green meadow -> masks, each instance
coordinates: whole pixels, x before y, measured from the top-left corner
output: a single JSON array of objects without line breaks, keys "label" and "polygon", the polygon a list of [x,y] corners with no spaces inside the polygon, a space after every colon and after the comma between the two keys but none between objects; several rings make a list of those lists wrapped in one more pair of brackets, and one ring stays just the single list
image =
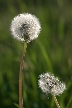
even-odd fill
[{"label": "green meadow", "polygon": [[16,108],[15,104],[18,104],[18,97],[19,99],[18,92],[18,83],[20,64],[21,57],[23,50],[23,43],[13,38],[11,34],[10,27],[11,22],[14,17],[20,13],[28,13],[26,12],[33,14],[37,17],[38,17],[42,28],[38,38],[28,44],[25,59],[23,74],[23,92],[24,108],[56,108],[56,106],[52,96],[50,94],[46,95],[42,92],[38,85],[38,78],[40,74],[47,72],[47,71],[52,73],[56,76],[62,81],[66,83],[66,90],[59,96],[57,96],[58,101],[61,107],[62,108],[72,108],[72,1],[70,0],[0,0],[0,108]]}]

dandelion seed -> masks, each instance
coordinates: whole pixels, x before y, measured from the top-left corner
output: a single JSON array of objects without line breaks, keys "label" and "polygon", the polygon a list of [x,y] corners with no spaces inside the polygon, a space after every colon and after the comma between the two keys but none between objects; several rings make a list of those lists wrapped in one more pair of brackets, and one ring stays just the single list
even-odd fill
[{"label": "dandelion seed", "polygon": [[40,23],[37,17],[28,13],[24,13],[20,14],[13,19],[11,23],[10,29],[12,33],[13,37],[21,41],[27,41],[27,43],[37,38],[40,32],[41,28]]},{"label": "dandelion seed", "polygon": [[38,84],[40,88],[41,88],[44,93],[48,94],[49,93],[55,96],[63,93],[66,88],[66,86],[64,82],[59,81],[59,79],[52,74],[51,74],[49,72],[39,75],[39,77]]}]

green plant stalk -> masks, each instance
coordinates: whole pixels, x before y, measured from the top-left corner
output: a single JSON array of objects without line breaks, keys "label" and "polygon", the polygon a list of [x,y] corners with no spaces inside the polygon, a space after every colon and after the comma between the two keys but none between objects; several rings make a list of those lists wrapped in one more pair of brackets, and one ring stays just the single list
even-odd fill
[{"label": "green plant stalk", "polygon": [[56,104],[57,108],[60,108],[60,106],[55,95],[53,95],[54,100]]},{"label": "green plant stalk", "polygon": [[70,103],[72,103],[72,97],[71,97],[68,103],[66,108],[69,108]]},{"label": "green plant stalk", "polygon": [[27,42],[25,40],[24,45],[24,47],[21,59],[20,65],[19,78],[19,108],[23,108],[23,101],[22,88],[23,90],[22,85],[22,73],[24,65],[24,59],[26,51],[27,46]]}]

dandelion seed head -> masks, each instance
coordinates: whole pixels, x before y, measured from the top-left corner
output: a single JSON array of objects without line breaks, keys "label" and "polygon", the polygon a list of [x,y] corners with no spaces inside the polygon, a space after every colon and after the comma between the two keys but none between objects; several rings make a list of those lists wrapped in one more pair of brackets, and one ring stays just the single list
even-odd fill
[{"label": "dandelion seed head", "polygon": [[14,17],[14,18],[11,23],[10,29],[12,33],[13,37],[21,41],[25,41],[26,40],[28,42],[32,41],[32,40],[37,38],[40,32],[41,28],[40,23],[37,17],[31,14],[27,13],[24,13],[20,14],[18,16]]},{"label": "dandelion seed head", "polygon": [[66,88],[66,87],[65,83],[64,83],[60,81],[59,80],[59,79],[52,74],[51,74],[49,72],[39,75],[39,77],[38,84],[40,88],[41,88],[44,93],[48,94],[49,93],[56,96],[57,95],[64,93],[63,92]]}]

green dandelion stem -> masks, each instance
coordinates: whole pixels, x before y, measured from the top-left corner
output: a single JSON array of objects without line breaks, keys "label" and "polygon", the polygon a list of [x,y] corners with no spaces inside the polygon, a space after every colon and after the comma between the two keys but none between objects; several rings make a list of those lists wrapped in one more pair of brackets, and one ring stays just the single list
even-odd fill
[{"label": "green dandelion stem", "polygon": [[22,88],[22,72],[24,65],[24,59],[26,51],[27,46],[27,42],[25,40],[24,44],[24,48],[21,59],[20,66],[19,79],[19,108],[23,108],[23,101]]}]

